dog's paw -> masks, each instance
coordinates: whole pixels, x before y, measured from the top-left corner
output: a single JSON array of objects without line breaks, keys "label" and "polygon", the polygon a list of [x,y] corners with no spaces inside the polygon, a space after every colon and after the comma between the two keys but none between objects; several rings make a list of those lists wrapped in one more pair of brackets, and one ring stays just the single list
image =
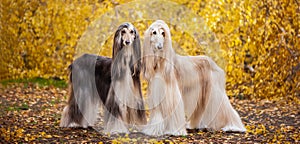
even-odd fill
[{"label": "dog's paw", "polygon": [[234,126],[226,126],[220,129],[223,131],[228,132],[246,132],[246,129],[245,128],[241,128]]}]

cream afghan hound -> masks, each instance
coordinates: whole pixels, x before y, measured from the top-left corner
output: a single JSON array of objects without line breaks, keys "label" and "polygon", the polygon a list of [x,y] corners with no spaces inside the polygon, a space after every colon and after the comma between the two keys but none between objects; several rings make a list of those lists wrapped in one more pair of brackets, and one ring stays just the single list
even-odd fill
[{"label": "cream afghan hound", "polygon": [[[187,119],[187,128],[194,129],[198,129],[219,130],[228,131],[245,132],[246,130],[242,122],[240,117],[231,105],[228,97],[225,90],[225,74],[223,70],[210,58],[206,56],[183,56],[177,55],[171,59],[174,64],[176,69],[175,73],[179,86],[184,103],[184,108]],[[163,20],[158,20],[152,24],[152,29],[159,29],[161,32],[156,34],[162,39],[154,41],[156,43],[150,45],[162,45],[163,49],[172,50],[171,40],[163,38],[165,35],[170,37],[170,32],[168,26]],[[154,33],[145,33],[148,34],[144,37],[152,37]],[[153,71],[156,69],[151,69],[149,70]]]},{"label": "cream afghan hound", "polygon": [[144,134],[158,136],[166,134],[175,135],[186,135],[184,107],[182,98],[176,77],[176,71],[175,67],[173,63],[175,61],[176,55],[175,51],[172,48],[171,38],[168,27],[164,27],[159,23],[153,23],[146,31],[144,40],[143,61],[142,59],[144,77],[148,83],[148,95],[149,103],[150,119],[147,125],[143,130]]},{"label": "cream afghan hound", "polygon": [[146,120],[140,82],[141,56],[140,38],[138,32],[132,24],[128,23],[120,25],[114,35],[113,52],[112,58],[103,57],[89,54],[85,54],[77,59],[70,65],[69,69],[71,69],[70,80],[70,95],[67,106],[63,110],[60,126],[63,127],[84,127],[93,126],[97,119],[98,111],[98,107],[101,103],[105,105],[105,111],[104,120],[105,124],[104,131],[110,133],[128,133],[128,128],[129,124],[137,125],[144,124]]}]

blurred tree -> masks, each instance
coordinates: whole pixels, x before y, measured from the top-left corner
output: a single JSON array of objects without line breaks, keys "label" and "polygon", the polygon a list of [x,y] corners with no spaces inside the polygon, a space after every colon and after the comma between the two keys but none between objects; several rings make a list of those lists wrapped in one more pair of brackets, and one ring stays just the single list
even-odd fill
[{"label": "blurred tree", "polygon": [[[174,0],[175,2],[186,6],[194,12],[205,19],[206,23],[219,39],[221,48],[225,51],[224,56],[227,62],[226,73],[227,71],[227,85],[228,95],[240,98],[281,98],[285,97],[294,98],[300,96],[300,63],[300,41],[300,32],[299,28],[300,24],[300,5],[298,0],[283,0],[279,1],[265,0],[262,1],[258,0],[214,0],[216,1],[202,0],[193,1],[187,0]],[[107,1],[90,0],[78,1],[64,0],[66,1],[24,0],[20,1],[16,0],[2,0],[0,3],[0,16],[1,20],[0,31],[0,79],[14,79],[19,78],[42,77],[46,78],[53,77],[57,77],[63,79],[67,79],[67,72],[66,67],[73,61],[74,49],[79,39],[90,23],[110,9],[120,4],[127,2],[123,0]],[[171,25],[171,33],[177,36],[172,37],[184,49],[191,55],[203,54],[193,38],[182,30],[176,29],[176,26]],[[135,23],[141,33],[145,30],[151,21],[146,20]],[[104,46],[104,50],[101,54],[110,55],[111,37]]]}]

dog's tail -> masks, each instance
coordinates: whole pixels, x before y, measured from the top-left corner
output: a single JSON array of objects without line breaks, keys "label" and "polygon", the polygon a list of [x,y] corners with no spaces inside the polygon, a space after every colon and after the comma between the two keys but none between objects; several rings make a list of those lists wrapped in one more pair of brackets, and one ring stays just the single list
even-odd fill
[{"label": "dog's tail", "polygon": [[70,92],[67,104],[63,110],[61,119],[60,123],[60,127],[80,127],[81,121],[82,123],[83,116],[80,110],[76,101],[75,94],[74,96],[74,91],[72,81],[72,70],[73,64],[70,64],[68,67],[69,72],[70,70],[69,79],[69,92]]},{"label": "dog's tail", "polygon": [[68,67],[70,71],[69,82],[69,89],[70,93],[69,98],[67,104],[63,110],[61,119],[60,123],[60,127],[79,127],[82,121],[83,117],[83,116],[80,110],[76,101],[76,99],[74,93],[72,82],[72,64]]},{"label": "dog's tail", "polygon": [[97,57],[98,56],[94,55],[84,54],[84,55],[75,60],[68,68],[70,70],[69,81],[70,95],[68,100],[67,105],[63,110],[60,124],[60,127],[83,127],[85,128],[89,126],[93,126],[96,121],[97,117],[97,112],[100,99],[97,92],[95,81],[95,65]]}]

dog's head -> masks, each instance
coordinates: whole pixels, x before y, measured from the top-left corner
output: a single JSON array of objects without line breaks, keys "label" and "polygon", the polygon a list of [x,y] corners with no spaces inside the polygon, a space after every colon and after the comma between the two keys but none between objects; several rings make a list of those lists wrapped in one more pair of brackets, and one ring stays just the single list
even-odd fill
[{"label": "dog's head", "polygon": [[169,55],[170,54],[173,52],[172,46],[172,42],[171,37],[170,30],[168,26],[165,22],[161,20],[158,20],[156,21],[150,25],[150,27],[146,30],[144,38],[144,50],[145,54],[149,55],[153,55],[165,58],[170,58]]},{"label": "dog's head", "polygon": [[136,50],[134,51],[140,51],[140,43],[139,34],[135,27],[131,24],[132,23],[127,22],[120,25],[115,33],[114,37],[113,50],[113,57],[115,57],[118,52],[124,47],[132,47]]},{"label": "dog's head", "polygon": [[125,24],[120,25],[116,33],[116,37],[120,38],[118,39],[119,43],[123,44],[121,45],[124,46],[128,46],[132,44],[136,36],[134,35],[136,35],[136,31],[132,24],[128,23],[123,23]]},{"label": "dog's head", "polygon": [[171,42],[170,31],[168,26],[165,22],[161,20],[157,20],[152,24],[151,25],[146,32],[145,37],[145,41],[149,41],[148,45],[154,52],[165,51],[166,48],[169,48]]},{"label": "dog's head", "polygon": [[157,27],[152,27],[150,30],[150,43],[152,48],[154,48],[154,50],[162,50],[162,49],[164,46],[165,32],[163,28],[159,26]]}]

